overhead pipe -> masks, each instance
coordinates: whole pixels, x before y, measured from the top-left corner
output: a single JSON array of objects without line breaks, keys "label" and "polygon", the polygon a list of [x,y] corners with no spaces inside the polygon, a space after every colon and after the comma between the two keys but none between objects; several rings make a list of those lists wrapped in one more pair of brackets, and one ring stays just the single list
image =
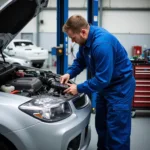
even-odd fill
[{"label": "overhead pipe", "polygon": [[[110,7],[112,8],[107,7],[103,7],[102,10],[104,11],[108,11],[106,10],[111,11],[150,11],[150,8],[140,8],[130,7],[132,8],[122,7],[123,8],[119,7],[112,7],[114,8]],[[70,7],[69,10],[87,10],[87,7]],[[44,8],[43,10],[56,10],[56,7],[46,7],[48,8]],[[100,6],[98,9],[100,10]]]}]

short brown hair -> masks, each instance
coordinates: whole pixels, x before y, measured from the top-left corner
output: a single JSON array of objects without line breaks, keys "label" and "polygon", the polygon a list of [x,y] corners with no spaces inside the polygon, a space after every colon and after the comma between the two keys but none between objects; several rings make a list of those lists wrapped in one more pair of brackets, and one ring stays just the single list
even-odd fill
[{"label": "short brown hair", "polygon": [[63,32],[68,32],[66,31],[71,30],[75,33],[79,33],[80,32],[82,28],[87,28],[88,26],[88,22],[85,20],[86,19],[79,15],[74,15],[70,17],[63,26],[62,28]]}]

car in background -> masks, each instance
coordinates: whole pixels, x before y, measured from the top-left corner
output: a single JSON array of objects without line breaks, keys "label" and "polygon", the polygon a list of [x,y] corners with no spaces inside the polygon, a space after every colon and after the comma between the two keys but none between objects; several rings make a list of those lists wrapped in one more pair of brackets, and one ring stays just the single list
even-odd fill
[{"label": "car in background", "polygon": [[[48,70],[41,69],[37,68],[27,67],[20,65],[13,65],[4,61],[0,63],[0,150],[86,150],[90,141],[91,133],[89,124],[91,112],[91,103],[85,94],[81,93],[75,95],[67,94],[63,92],[68,86],[60,83],[60,75],[54,73]],[[9,0],[0,10],[0,18],[1,22],[0,27],[0,52],[3,56],[3,51],[7,46],[15,37],[30,20],[38,14],[39,14],[42,9],[47,6],[48,0]],[[70,79],[68,83],[73,83]],[[30,51],[29,49],[24,51]]]},{"label": "car in background", "polygon": [[14,55],[14,56],[28,60],[30,60],[31,61],[33,66],[39,68],[41,68],[43,65],[46,59],[48,59],[48,50],[44,49],[45,48],[38,47],[29,40],[19,39],[15,39],[11,41],[9,45],[8,45],[4,51],[6,54],[10,55]]},{"label": "car in background", "polygon": [[[7,62],[10,64],[20,65],[30,67],[32,67],[32,65],[31,61],[21,58],[18,58],[14,56],[9,56],[3,52],[3,55],[6,63]],[[3,61],[3,58],[1,54],[0,55],[0,61]]]}]

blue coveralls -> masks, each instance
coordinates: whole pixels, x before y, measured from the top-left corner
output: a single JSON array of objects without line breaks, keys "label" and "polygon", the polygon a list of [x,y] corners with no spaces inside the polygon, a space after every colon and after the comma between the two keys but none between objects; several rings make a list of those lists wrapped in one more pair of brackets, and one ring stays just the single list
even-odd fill
[{"label": "blue coveralls", "polygon": [[128,58],[126,50],[124,48],[114,36],[104,29],[99,27],[91,26],[90,25],[90,29],[89,33],[88,38],[84,46],[80,46],[78,51],[77,56],[72,65],[68,70],[67,73],[69,73],[71,78],[72,78],[79,74],[84,68],[88,67],[94,77],[88,80],[83,83],[77,85],[77,89],[79,93],[84,93],[88,94],[90,93],[97,92],[96,113],[96,117],[95,122],[96,128],[98,135],[98,150],[129,150],[130,148],[131,119],[131,109],[132,99],[134,94],[135,88],[135,80],[132,74],[132,64]]}]

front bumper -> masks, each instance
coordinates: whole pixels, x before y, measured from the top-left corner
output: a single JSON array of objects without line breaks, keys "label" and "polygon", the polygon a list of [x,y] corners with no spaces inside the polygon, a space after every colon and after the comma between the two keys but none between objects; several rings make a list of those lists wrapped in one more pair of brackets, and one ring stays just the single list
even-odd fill
[{"label": "front bumper", "polygon": [[90,104],[85,107],[85,108],[78,110],[74,110],[72,115],[68,118],[59,122],[51,123],[40,122],[21,130],[18,130],[14,132],[9,133],[5,136],[9,138],[14,144],[18,150],[69,150],[86,150],[89,144],[91,136],[91,132],[89,124],[91,108]]},{"label": "front bumper", "polygon": [[28,63],[23,63],[20,65],[28,67],[32,67],[32,63],[30,62]]}]

